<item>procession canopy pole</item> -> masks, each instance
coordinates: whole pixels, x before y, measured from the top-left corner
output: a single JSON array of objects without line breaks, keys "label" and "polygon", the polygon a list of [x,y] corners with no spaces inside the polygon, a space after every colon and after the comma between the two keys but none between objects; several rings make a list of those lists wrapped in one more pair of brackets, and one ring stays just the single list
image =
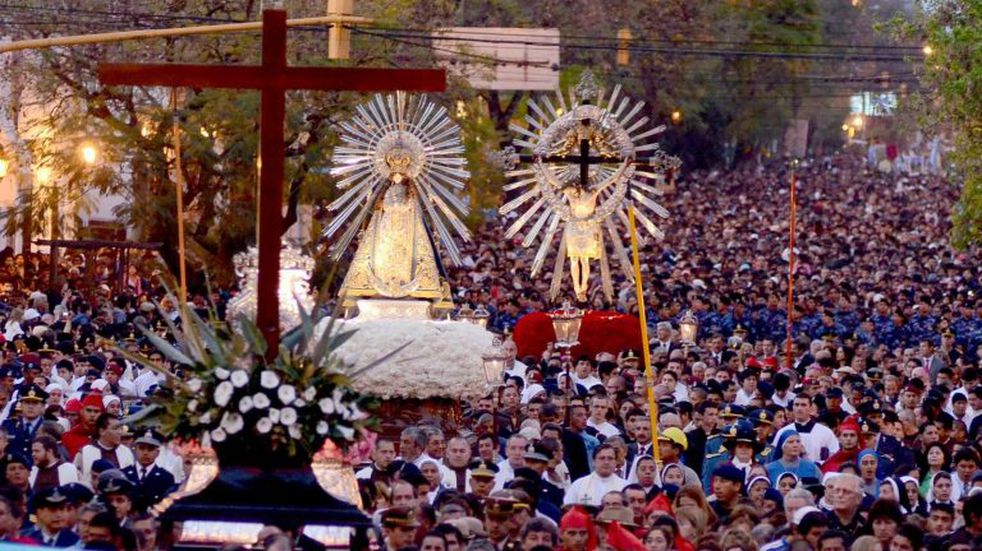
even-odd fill
[{"label": "procession canopy pole", "polygon": [[652,370],[648,338],[646,312],[641,275],[634,206],[633,201],[628,208],[630,228],[630,235],[637,302],[639,309],[639,314],[642,343],[643,366],[645,371],[646,391],[649,409],[649,420],[652,438],[652,453],[657,465],[661,467],[660,451],[658,445],[658,429],[657,425],[658,413],[657,404],[654,397],[654,378]]},{"label": "procession canopy pole", "polygon": [[[151,29],[88,34],[25,40],[0,44],[0,53],[24,50],[55,47],[118,42],[122,41],[222,33],[249,32],[263,29],[262,21],[159,29]],[[363,25],[374,23],[371,18],[347,15],[329,15],[318,17],[290,19],[285,22],[288,27],[320,25],[328,24]]]},{"label": "procession canopy pole", "polygon": [[793,319],[794,275],[796,258],[795,251],[796,221],[796,188],[797,178],[793,160],[790,178],[790,202],[789,253],[788,286],[786,337],[787,341],[786,346],[787,367],[792,369],[793,361],[793,343],[792,339]]},{"label": "procession canopy pole", "polygon": [[177,215],[179,267],[180,288],[182,301],[187,299],[186,255],[185,238],[183,193],[184,185],[182,155],[178,108],[178,88],[171,88],[171,102],[173,122],[173,143],[175,158],[175,175]]}]

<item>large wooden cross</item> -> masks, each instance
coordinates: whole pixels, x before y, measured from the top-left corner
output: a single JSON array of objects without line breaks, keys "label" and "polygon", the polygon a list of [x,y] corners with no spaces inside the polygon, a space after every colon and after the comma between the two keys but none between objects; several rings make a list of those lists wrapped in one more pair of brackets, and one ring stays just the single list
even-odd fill
[{"label": "large wooden cross", "polygon": [[279,338],[279,307],[277,294],[280,264],[285,143],[284,135],[285,95],[288,90],[298,89],[317,90],[381,91],[404,90],[438,92],[446,89],[445,71],[435,69],[388,69],[291,67],[287,66],[286,15],[285,10],[271,9],[263,12],[262,47],[262,64],[258,66],[230,66],[167,64],[101,64],[98,77],[104,84],[206,88],[247,89],[261,89],[261,132],[260,155],[262,161],[260,173],[258,216],[258,250],[259,256],[256,323],[266,338],[271,358],[277,353]]}]

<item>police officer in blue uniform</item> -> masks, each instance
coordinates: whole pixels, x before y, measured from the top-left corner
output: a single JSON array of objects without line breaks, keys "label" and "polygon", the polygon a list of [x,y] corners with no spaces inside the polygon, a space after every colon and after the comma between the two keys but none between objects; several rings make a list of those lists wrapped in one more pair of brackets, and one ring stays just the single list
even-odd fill
[{"label": "police officer in blue uniform", "polygon": [[21,535],[39,542],[44,547],[64,548],[73,546],[79,542],[79,536],[68,527],[63,525],[64,515],[60,513],[71,505],[68,497],[58,486],[37,492],[31,499],[31,505],[37,518],[37,522],[35,526],[24,531]]},{"label": "police officer in blue uniform", "polygon": [[31,445],[39,427],[43,421],[42,416],[44,409],[44,404],[49,395],[43,389],[33,384],[24,389],[18,401],[21,414],[20,418],[11,418],[4,421],[2,427],[6,430],[9,437],[8,450],[16,452],[24,457],[31,458]]},{"label": "police officer in blue uniform", "polygon": [[155,430],[149,429],[140,433],[134,441],[135,463],[125,468],[123,472],[134,486],[134,505],[141,510],[148,508],[156,504],[175,489],[175,479],[169,471],[157,465],[156,461],[163,443],[162,435]]}]

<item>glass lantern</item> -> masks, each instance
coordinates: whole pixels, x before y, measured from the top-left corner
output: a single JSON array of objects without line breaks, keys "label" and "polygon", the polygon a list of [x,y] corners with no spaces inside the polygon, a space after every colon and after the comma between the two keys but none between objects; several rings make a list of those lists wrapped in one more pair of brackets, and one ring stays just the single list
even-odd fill
[{"label": "glass lantern", "polygon": [[571,348],[579,344],[578,337],[580,330],[584,311],[573,307],[566,301],[561,309],[550,314],[556,338],[556,347],[561,348]]},{"label": "glass lantern", "polygon": [[690,309],[683,316],[679,324],[680,339],[682,343],[690,346],[695,345],[698,336],[699,324],[698,320]]},{"label": "glass lantern", "polygon": [[503,383],[503,375],[510,362],[511,357],[509,353],[502,344],[501,338],[495,337],[491,345],[482,355],[483,364],[486,382],[490,386],[495,387]]}]

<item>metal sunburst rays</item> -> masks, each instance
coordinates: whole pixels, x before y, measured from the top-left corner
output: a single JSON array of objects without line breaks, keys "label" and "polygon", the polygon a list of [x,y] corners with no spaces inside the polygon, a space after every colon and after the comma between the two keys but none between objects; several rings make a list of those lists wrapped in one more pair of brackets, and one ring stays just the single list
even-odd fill
[{"label": "metal sunburst rays", "polygon": [[[608,296],[612,290],[603,235],[610,239],[612,251],[629,279],[633,279],[628,255],[612,215],[627,227],[629,201],[634,201],[636,220],[651,236],[661,239],[664,235],[654,220],[667,218],[668,212],[655,200],[660,193],[657,184],[663,181],[666,173],[679,167],[680,160],[663,152],[658,143],[650,140],[665,130],[664,126],[653,126],[643,112],[644,102],[633,100],[624,94],[618,84],[607,98],[587,71],[579,84],[566,95],[557,90],[554,100],[547,96],[528,102],[527,128],[514,124],[509,127],[517,135],[513,142],[532,163],[528,166],[518,166],[519,156],[514,150],[504,152],[509,182],[503,189],[518,194],[499,209],[501,214],[517,213],[517,217],[507,228],[506,237],[510,238],[527,228],[521,245],[528,247],[539,242],[532,264],[532,277],[536,276],[544,266],[557,234],[563,235],[571,217],[570,207],[561,189],[579,184],[580,168],[575,162],[576,151],[569,145],[583,137],[582,119],[589,119],[592,131],[590,155],[607,157],[611,161],[590,165],[587,191],[594,191],[607,183],[597,194],[596,210],[589,220],[598,226],[603,251],[600,258],[604,289]],[[557,293],[563,263],[560,257],[553,274],[553,295]],[[548,162],[543,158],[569,155],[570,163]],[[633,159],[636,165],[627,166],[626,159]]]},{"label": "metal sunburst rays", "polygon": [[344,192],[327,207],[335,216],[322,234],[329,239],[345,228],[340,238],[332,245],[331,253],[336,257],[349,247],[389,184],[386,154],[394,148],[410,153],[411,179],[421,209],[454,264],[461,264],[460,251],[454,239],[454,235],[466,241],[470,240],[470,233],[461,219],[469,213],[469,206],[455,193],[463,189],[469,177],[458,125],[448,116],[445,108],[437,105],[424,96],[413,96],[398,92],[390,95],[376,94],[370,101],[357,107],[356,117],[341,124],[341,145],[335,148],[330,174],[338,179],[337,187]]}]

